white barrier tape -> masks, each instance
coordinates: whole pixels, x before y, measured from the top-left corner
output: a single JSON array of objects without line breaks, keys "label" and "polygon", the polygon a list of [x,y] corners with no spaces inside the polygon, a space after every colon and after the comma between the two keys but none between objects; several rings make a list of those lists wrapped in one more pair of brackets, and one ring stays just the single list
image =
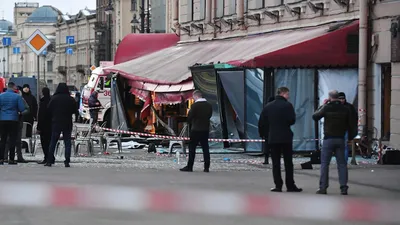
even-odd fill
[{"label": "white barrier tape", "polygon": [[400,216],[398,212],[400,205],[399,201],[368,200],[348,197],[340,198],[330,196],[272,194],[250,194],[234,192],[183,190],[172,191],[116,186],[79,186],[38,183],[16,182],[2,182],[0,186],[0,204],[5,206],[67,208],[90,209],[101,209],[130,212],[151,212],[186,213],[222,216],[245,216],[270,217],[282,219],[303,219],[321,221],[333,221],[368,222],[376,224],[389,223],[399,224]]},{"label": "white barrier tape", "polygon": [[[122,130],[106,128],[97,126],[98,129],[100,129],[108,131],[117,133],[135,135],[149,137],[171,140],[186,141],[191,139],[187,137],[179,137],[173,136],[161,135],[145,133],[135,132]],[[254,143],[259,142],[265,142],[265,140],[261,139],[221,139],[209,138],[211,139],[207,139],[211,142],[228,142],[235,143],[250,142]],[[320,139],[305,139],[301,140],[293,140],[296,141],[309,141],[309,142],[313,141],[317,141]]]}]

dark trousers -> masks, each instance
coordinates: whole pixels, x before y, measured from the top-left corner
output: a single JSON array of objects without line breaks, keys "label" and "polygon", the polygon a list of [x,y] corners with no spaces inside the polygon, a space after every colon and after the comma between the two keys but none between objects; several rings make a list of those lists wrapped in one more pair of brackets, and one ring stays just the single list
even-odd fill
[{"label": "dark trousers", "polygon": [[[15,149],[17,154],[17,158],[19,161],[23,161],[22,148],[22,136],[23,122],[21,121],[19,121],[19,128],[17,132],[16,140],[15,145]],[[6,148],[7,149],[9,149],[9,141],[7,141]],[[6,157],[8,152],[5,152],[5,157]]]},{"label": "dark trousers", "polygon": [[48,132],[41,132],[40,136],[41,144],[44,156],[44,161],[47,162],[48,162],[49,156],[48,158],[49,154],[50,144],[52,136],[51,131],[46,131]]},{"label": "dark trousers", "polygon": [[56,146],[60,137],[61,133],[63,134],[63,138],[65,146],[65,163],[69,163],[70,162],[71,150],[71,144],[72,146],[71,139],[72,127],[61,127],[53,126],[52,131],[50,146],[48,158],[48,163],[54,163],[55,161],[55,157],[54,157]]},{"label": "dark trousers", "polygon": [[273,175],[274,181],[276,188],[282,188],[283,184],[283,181],[281,175],[281,155],[283,154],[285,169],[285,180],[286,186],[289,190],[295,187],[293,166],[293,150],[292,143],[282,143],[280,144],[269,144],[269,145],[271,149],[271,156],[273,167]]},{"label": "dark trousers", "polygon": [[270,147],[267,142],[268,141],[266,141],[263,146],[264,150],[265,161],[263,162],[268,163],[269,159],[270,151]]},{"label": "dark trousers", "polygon": [[204,131],[198,132],[200,131],[193,131],[190,133],[189,152],[189,158],[188,163],[187,165],[189,169],[193,169],[194,162],[196,153],[196,148],[198,144],[199,143],[200,143],[203,151],[204,163],[204,167],[205,169],[209,169],[210,165],[210,156],[208,139],[209,137],[209,133],[208,131],[202,132]]},{"label": "dark trousers", "polygon": [[0,160],[4,161],[4,157],[6,152],[6,147],[7,141],[8,139],[8,143],[9,159],[10,161],[14,161],[15,155],[15,148],[19,127],[19,122],[17,121],[0,121],[0,133],[1,137],[0,146]]},{"label": "dark trousers", "polygon": [[92,132],[95,132],[95,128],[97,124],[98,120],[98,111],[93,111],[91,112],[90,113],[91,119],[93,120],[92,123]]}]

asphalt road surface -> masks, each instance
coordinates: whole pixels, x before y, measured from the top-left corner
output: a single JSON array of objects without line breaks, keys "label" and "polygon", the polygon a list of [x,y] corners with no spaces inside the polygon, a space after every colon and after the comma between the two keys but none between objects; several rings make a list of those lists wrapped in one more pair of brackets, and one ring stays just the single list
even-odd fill
[{"label": "asphalt road surface", "polygon": [[[197,172],[191,173],[181,173],[176,170],[182,165],[177,165],[167,158],[160,159],[154,162],[140,158],[136,160],[127,160],[129,166],[116,159],[105,163],[88,158],[86,162],[84,160],[71,164],[72,168],[64,168],[61,163],[51,168],[47,168],[33,163],[11,166],[5,165],[0,168],[0,178],[2,182],[13,181],[36,182],[59,184],[94,185],[114,185],[132,187],[165,189],[174,190],[189,190],[193,189],[206,190],[231,191],[243,193],[268,193],[273,184],[271,171],[268,166],[254,165],[237,165],[237,171],[234,163],[227,167],[221,163],[214,163],[215,170],[208,174],[201,172],[201,165],[196,165]],[[265,218],[234,216],[216,216],[149,212],[137,213],[107,210],[87,210],[72,208],[33,208],[9,206],[0,206],[0,225],[7,225],[65,225],[69,224],[102,225],[130,225],[134,224],[147,225],[155,225],[162,224],[169,225],[182,224],[203,225],[208,224],[216,225],[245,224],[292,225],[365,224],[356,222],[300,220],[273,218]],[[400,167],[392,166],[358,166],[350,169],[350,188],[349,192],[351,197],[379,199],[395,199],[400,200],[400,180],[398,174]],[[313,195],[318,187],[318,170],[296,170],[295,178],[298,185],[306,190],[298,195]],[[336,198],[343,198],[339,193],[336,169],[332,166],[330,195]]]}]

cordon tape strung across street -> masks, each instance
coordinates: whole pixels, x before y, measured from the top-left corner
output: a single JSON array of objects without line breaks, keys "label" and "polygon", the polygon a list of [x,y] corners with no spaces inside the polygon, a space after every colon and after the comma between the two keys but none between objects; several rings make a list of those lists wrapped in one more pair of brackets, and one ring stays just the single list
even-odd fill
[{"label": "cordon tape strung across street", "polygon": [[294,195],[289,193],[275,194],[249,194],[234,192],[206,191],[156,190],[118,186],[80,186],[22,182],[5,182],[0,184],[0,205],[6,206],[72,208],[118,210],[132,212],[144,212],[188,213],[221,216],[249,216],[332,221],[353,221],[377,223],[400,223],[399,201],[378,201],[353,198],[347,196],[340,199],[329,196],[301,195]]}]

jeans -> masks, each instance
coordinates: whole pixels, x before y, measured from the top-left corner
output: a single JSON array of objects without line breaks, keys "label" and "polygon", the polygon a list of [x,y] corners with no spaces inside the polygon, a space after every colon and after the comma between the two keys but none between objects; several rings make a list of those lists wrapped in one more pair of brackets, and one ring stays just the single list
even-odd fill
[{"label": "jeans", "polygon": [[193,131],[190,133],[189,152],[189,157],[187,167],[192,170],[193,168],[196,152],[196,148],[199,142],[201,144],[203,152],[204,162],[204,167],[205,169],[209,169],[210,165],[210,156],[208,139],[209,137],[209,133],[208,131],[202,132]]},{"label": "jeans", "polygon": [[14,161],[15,155],[15,151],[16,141],[18,133],[19,127],[19,122],[17,121],[0,121],[0,132],[1,136],[0,147],[0,159],[2,162],[5,158],[6,148],[7,139],[8,140],[8,144],[9,158],[10,161]]},{"label": "jeans", "polygon": [[344,151],[345,151],[344,142],[343,138],[334,138],[330,139],[324,139],[321,154],[321,158],[320,181],[320,189],[325,190],[329,187],[329,167],[331,160],[333,152],[335,152],[336,162],[337,160],[337,166],[339,178],[340,188],[342,189],[346,189],[348,188],[347,184],[348,180],[348,173],[347,164],[345,160],[345,156]]},{"label": "jeans", "polygon": [[63,138],[65,146],[65,163],[69,163],[70,162],[71,150],[71,144],[72,146],[71,139],[72,127],[61,127],[53,126],[52,130],[51,141],[48,158],[49,162],[47,163],[54,163],[55,161],[55,156],[54,158],[55,150],[56,146],[60,137],[61,133],[63,134]]},{"label": "jeans", "polygon": [[285,177],[286,185],[287,189],[291,189],[295,188],[294,175],[293,176],[294,171],[293,166],[293,150],[292,143],[282,143],[280,144],[269,144],[271,157],[273,166],[273,176],[276,189],[277,188],[281,189],[283,185],[283,181],[281,175],[281,157],[283,154],[285,169]]}]

